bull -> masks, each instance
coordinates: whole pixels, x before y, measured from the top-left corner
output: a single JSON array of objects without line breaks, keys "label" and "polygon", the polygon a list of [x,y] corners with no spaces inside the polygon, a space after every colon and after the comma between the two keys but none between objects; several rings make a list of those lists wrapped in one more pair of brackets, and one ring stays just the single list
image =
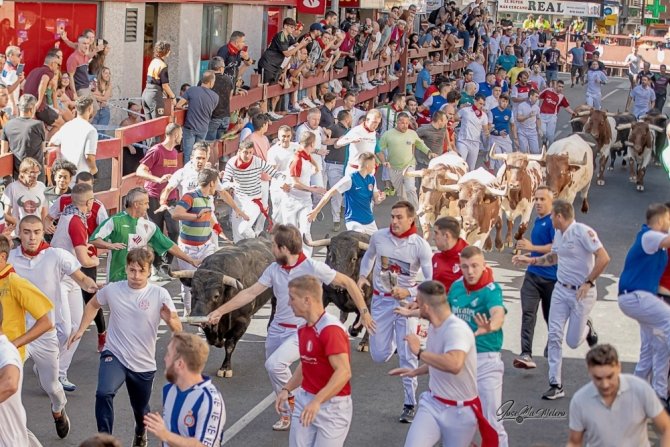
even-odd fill
[{"label": "bull", "polygon": [[[668,125],[669,121],[667,116],[656,109],[653,109],[647,114],[640,116],[640,120],[664,129]],[[654,152],[653,156],[656,163],[660,166],[661,153],[667,144],[668,138],[664,131],[657,135],[656,135]]]},{"label": "bull", "polygon": [[629,168],[629,182],[635,182],[637,191],[644,192],[644,176],[648,165],[651,160],[655,147],[656,133],[664,134],[664,129],[658,126],[641,121],[633,124],[625,124],[617,127],[617,130],[621,130],[626,127],[631,130],[626,145],[628,150],[627,157],[630,163]]},{"label": "bull", "polygon": [[572,118],[570,122],[573,133],[583,132],[584,127],[593,108],[585,104],[575,107],[573,118]]},{"label": "bull", "polygon": [[623,124],[632,123],[637,121],[634,115],[630,113],[614,114],[598,110],[593,110],[589,112],[582,112],[582,114],[587,113],[589,117],[584,127],[584,132],[591,134],[596,141],[596,152],[599,163],[598,166],[597,185],[601,186],[605,184],[604,178],[604,174],[608,160],[611,156],[612,161],[608,169],[612,171],[617,152],[622,151],[629,136],[629,130],[617,131],[617,127]]},{"label": "bull", "polygon": [[461,211],[462,228],[465,240],[471,245],[477,246],[490,251],[492,247],[490,235],[492,228],[496,227],[495,247],[500,250],[503,246],[501,235],[501,200],[507,193],[506,189],[497,188],[495,177],[482,167],[463,176],[456,185],[447,185],[448,190],[459,193],[459,207]]},{"label": "bull", "polygon": [[[275,259],[272,252],[270,239],[245,239],[235,244],[227,244],[205,259],[197,270],[186,270],[171,272],[171,277],[190,280],[192,300],[192,316],[205,316],[230,300],[242,290],[256,283],[263,272]],[[250,303],[224,316],[217,325],[204,325],[203,329],[209,344],[220,348],[225,347],[225,358],[216,376],[228,378],[233,376],[231,361],[237,343],[246,331],[254,314],[273,298],[272,290],[268,289],[258,296]]]},{"label": "bull", "polygon": [[[355,231],[345,231],[331,238],[311,241],[303,236],[304,243],[314,248],[321,247],[327,247],[325,263],[338,272],[357,281],[359,276],[361,260],[368,247],[370,235]],[[342,288],[323,284],[323,300],[324,308],[332,302],[341,312],[341,322],[346,321],[349,312],[357,313],[354,323],[349,327],[349,334],[354,337],[358,336],[362,328],[360,324],[360,312],[346,290]],[[358,346],[358,351],[365,352],[369,351],[369,334],[367,330]],[[372,297],[372,289],[364,286],[363,296],[369,309]]]},{"label": "bull", "polygon": [[507,228],[505,242],[508,246],[512,246],[512,233],[514,222],[520,216],[521,222],[513,239],[518,240],[522,239],[527,229],[533,209],[533,197],[538,186],[543,183],[543,170],[539,163],[544,160],[544,149],[541,155],[524,154],[519,152],[495,154],[492,147],[489,154],[491,159],[505,161],[498,174],[498,181],[506,185],[507,194],[502,197],[501,205],[507,221]]},{"label": "bull", "polygon": [[422,177],[419,195],[419,206],[417,212],[424,238],[430,241],[430,231],[437,218],[445,216],[457,217],[459,213],[458,206],[458,193],[448,191],[444,186],[455,184],[468,170],[468,165],[457,153],[449,152],[431,160],[429,168],[416,171],[405,170],[404,175],[408,177]]},{"label": "bull", "polygon": [[554,142],[547,151],[546,158],[547,185],[553,193],[555,198],[559,198],[573,203],[578,191],[582,199],[581,211],[586,214],[589,210],[588,193],[593,175],[594,165],[593,149],[596,145],[596,141],[590,134],[578,133]]}]

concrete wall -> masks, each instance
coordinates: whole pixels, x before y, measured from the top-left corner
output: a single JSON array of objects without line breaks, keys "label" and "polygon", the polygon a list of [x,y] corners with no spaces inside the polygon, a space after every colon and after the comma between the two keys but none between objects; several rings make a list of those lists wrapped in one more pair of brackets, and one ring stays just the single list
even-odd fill
[{"label": "concrete wall", "polygon": [[200,61],[203,8],[203,4],[188,3],[184,4],[168,3],[158,3],[157,39],[171,42],[171,53],[167,61],[172,89],[178,95],[180,85],[184,83],[194,84],[198,81]]},{"label": "concrete wall", "polygon": [[[112,74],[113,91],[112,98],[140,97],[141,93],[142,68],[145,13],[144,5],[140,3],[126,3],[104,2],[102,8],[102,31],[100,35],[108,41],[111,49],[104,64],[111,68]],[[138,8],[138,36],[136,42],[124,42],[126,8]],[[112,114],[112,124],[117,124],[128,115],[125,112],[115,107],[110,107]],[[126,107],[127,102],[112,101],[111,104]]]}]

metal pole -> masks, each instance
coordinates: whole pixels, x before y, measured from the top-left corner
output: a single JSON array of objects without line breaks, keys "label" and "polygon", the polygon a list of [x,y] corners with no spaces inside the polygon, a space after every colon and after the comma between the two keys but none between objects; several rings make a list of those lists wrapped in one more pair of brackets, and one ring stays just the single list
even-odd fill
[{"label": "metal pole", "polygon": [[340,18],[341,20],[339,9],[339,0],[331,0],[331,10],[335,11],[338,15],[338,20],[341,22]]}]

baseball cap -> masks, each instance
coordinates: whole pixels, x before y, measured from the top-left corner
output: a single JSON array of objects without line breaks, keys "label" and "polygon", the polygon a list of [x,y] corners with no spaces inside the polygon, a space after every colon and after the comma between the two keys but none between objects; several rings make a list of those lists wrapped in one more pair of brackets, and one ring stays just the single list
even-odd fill
[{"label": "baseball cap", "polygon": [[312,31],[319,31],[323,33],[325,31],[323,25],[319,23],[313,23],[312,25],[311,23],[309,30]]}]

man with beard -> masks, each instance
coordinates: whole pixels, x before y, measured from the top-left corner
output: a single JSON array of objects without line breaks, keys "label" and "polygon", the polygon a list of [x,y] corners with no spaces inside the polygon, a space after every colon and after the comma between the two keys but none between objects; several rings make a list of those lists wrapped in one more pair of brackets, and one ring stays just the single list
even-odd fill
[{"label": "man with beard", "polygon": [[[278,140],[269,150],[267,156],[267,163],[274,167],[276,171],[284,174],[288,173],[290,164],[293,159],[295,152],[300,148],[300,144],[292,141],[292,127],[283,124],[278,131]],[[270,183],[270,199],[272,206],[272,220],[276,223],[286,223],[287,216],[282,208],[282,201],[286,198],[286,193],[282,188],[283,182],[279,179],[273,178]]]},{"label": "man with beard", "polygon": [[199,445],[218,446],[222,444],[226,417],[225,406],[221,395],[210,379],[201,375],[208,359],[209,349],[207,343],[195,334],[181,332],[173,334],[164,358],[165,366],[165,376],[169,383],[163,387],[163,416],[157,412],[145,414],[144,421],[147,430],[166,445],[177,446],[195,442]]},{"label": "man with beard", "polygon": [[[302,236],[297,228],[291,225],[278,225],[274,228],[272,248],[275,260],[264,272],[255,284],[241,291],[228,302],[209,314],[209,324],[217,324],[222,317],[252,302],[259,295],[271,287],[277,302],[275,314],[269,326],[265,345],[266,353],[265,367],[268,372],[275,393],[279,395],[292,377],[290,366],[300,358],[297,327],[304,324],[305,320],[296,316],[289,304],[288,284],[291,279],[306,275],[312,275],[324,284],[346,289],[360,312],[362,324],[372,333],[375,329],[375,324],[371,317],[361,292],[352,279],[334,270],[325,264],[306,257],[302,249]],[[273,430],[284,431],[290,429],[293,398],[289,397],[287,406],[285,405],[279,421],[273,425]]]},{"label": "man with beard", "polygon": [[7,186],[2,196],[2,201],[5,208],[5,218],[8,224],[17,225],[20,220],[27,215],[38,215],[43,221],[47,214],[47,204],[44,192],[46,188],[44,184],[37,179],[41,172],[41,167],[37,160],[27,157],[20,163],[18,181],[14,181]]},{"label": "man with beard", "polygon": [[[414,301],[417,293],[417,274],[420,268],[424,278],[433,278],[432,252],[429,244],[417,234],[415,222],[415,209],[409,202],[400,201],[393,205],[391,212],[391,226],[377,231],[370,238],[369,247],[361,261],[358,284],[361,289],[365,286],[371,287],[367,278],[372,271],[373,290],[372,307],[372,318],[379,323],[379,331],[370,335],[370,353],[374,362],[387,362],[392,358],[397,347],[400,368],[418,368],[418,359],[405,342],[405,335],[417,332],[417,319],[404,317],[394,313],[395,309]],[[404,408],[398,422],[411,423],[415,415],[417,378],[403,377],[404,399]]]},{"label": "man with beard", "polygon": [[181,332],[182,328],[173,301],[166,289],[149,283],[153,258],[153,252],[145,248],[136,248],[128,252],[125,267],[127,279],[106,285],[86,306],[82,320],[78,330],[68,341],[69,347],[77,342],[93,320],[98,310],[104,305],[108,306],[110,312],[108,334],[105,349],[101,354],[96,395],[95,412],[98,432],[112,434],[114,418],[113,399],[125,381],[135,421],[135,434],[133,447],[144,447],[148,445],[146,430],[144,424],[144,416],[150,411],[149,404],[156,367],[155,355],[159,324],[162,319],[172,332]]}]

